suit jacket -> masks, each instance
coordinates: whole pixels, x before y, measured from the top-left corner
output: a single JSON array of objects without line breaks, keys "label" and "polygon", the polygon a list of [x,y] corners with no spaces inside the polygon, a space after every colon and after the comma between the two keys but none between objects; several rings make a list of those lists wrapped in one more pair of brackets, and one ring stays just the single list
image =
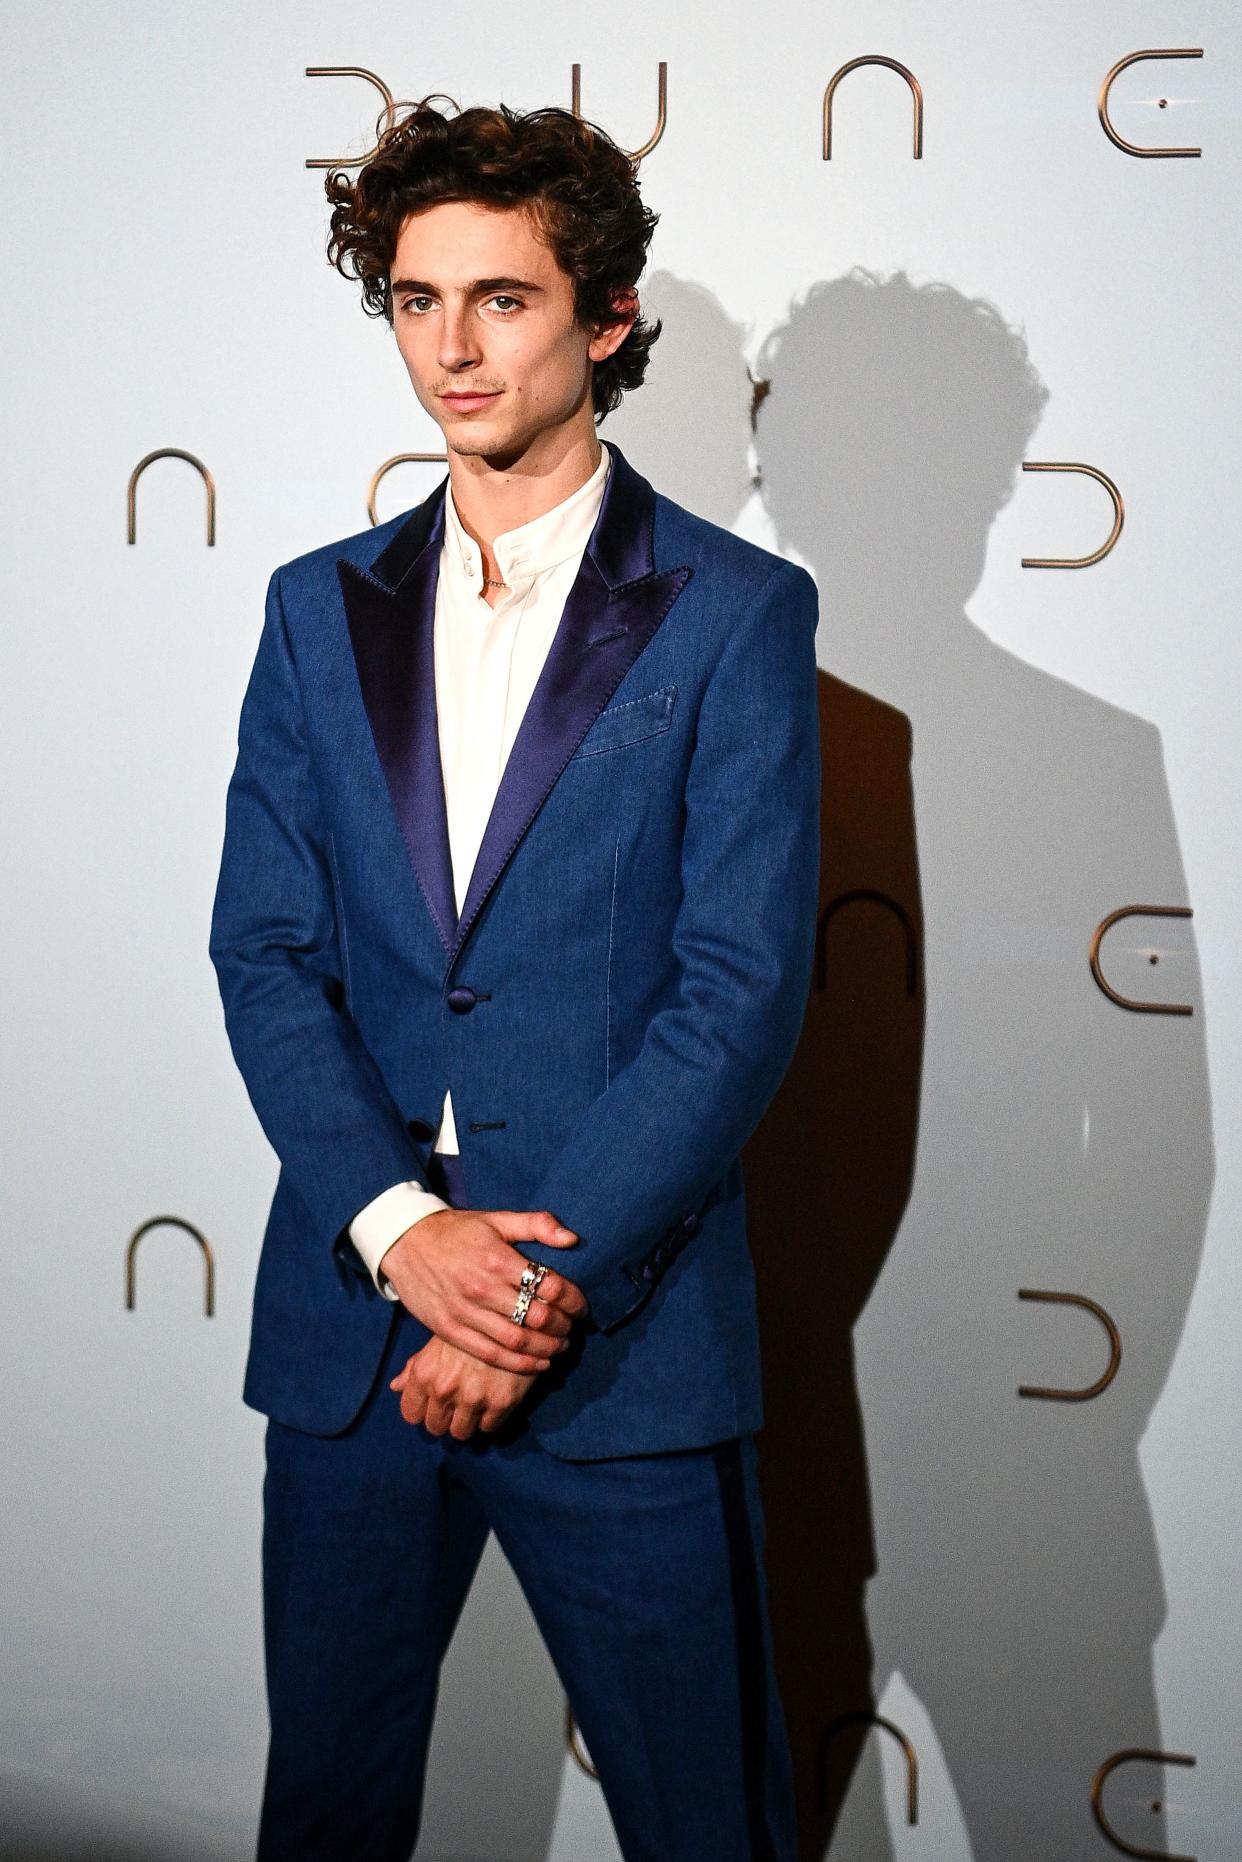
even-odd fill
[{"label": "suit jacket", "polygon": [[523,1242],[519,1252],[563,1271],[587,1293],[591,1312],[519,1412],[549,1451],[573,1460],[695,1447],[759,1427],[762,1417],[755,1297],[739,1153],[788,1068],[801,1026],[812,969],[818,872],[820,771],[815,648],[818,596],[809,574],[660,496],[610,441],[613,460],[606,492],[544,667],[506,765],[459,919],[456,915],[439,758],[432,646],[446,479],[413,511],[277,568],[240,720],[210,941],[234,1057],[281,1166],[259,1257],[242,1400],[287,1425],[324,1436],[345,1431],[370,1393],[397,1307],[380,1296],[348,1236],[348,1222],[377,1193],[404,1178],[425,1184],[436,1118],[450,1087],[471,1206],[547,1209],[581,1236],[570,1250]]}]

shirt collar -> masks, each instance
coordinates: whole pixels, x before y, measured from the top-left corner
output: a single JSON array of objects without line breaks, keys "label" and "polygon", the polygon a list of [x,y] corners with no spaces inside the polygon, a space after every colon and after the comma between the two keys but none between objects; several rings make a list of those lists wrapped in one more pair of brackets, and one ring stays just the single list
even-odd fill
[{"label": "shirt collar", "polygon": [[[501,578],[511,587],[528,581],[584,549],[599,512],[611,464],[611,454],[607,445],[601,445],[601,459],[589,480],[543,514],[495,537],[492,547]],[[444,553],[451,570],[481,589],[482,583],[482,559],[479,547],[463,528],[457,512],[450,483],[445,496]]]}]

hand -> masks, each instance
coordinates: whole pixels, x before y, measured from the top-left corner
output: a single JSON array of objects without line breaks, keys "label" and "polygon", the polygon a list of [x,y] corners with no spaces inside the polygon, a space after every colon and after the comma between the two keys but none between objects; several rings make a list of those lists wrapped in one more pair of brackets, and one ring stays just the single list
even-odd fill
[{"label": "hand", "polygon": [[494,1431],[523,1399],[535,1382],[534,1374],[522,1375],[492,1367],[434,1336],[389,1383],[389,1389],[401,1390],[401,1415],[410,1424],[424,1423],[430,1433],[439,1437],[448,1431],[457,1439],[467,1439],[478,1427],[487,1432]]},{"label": "hand", "polygon": [[383,1256],[381,1266],[406,1308],[444,1341],[488,1365],[520,1374],[542,1371],[565,1344],[574,1318],[587,1311],[587,1298],[571,1281],[548,1270],[521,1326],[511,1318],[526,1260],[512,1244],[527,1239],[559,1247],[577,1246],[577,1236],[547,1211],[467,1210],[445,1208],[423,1217],[406,1230]]}]

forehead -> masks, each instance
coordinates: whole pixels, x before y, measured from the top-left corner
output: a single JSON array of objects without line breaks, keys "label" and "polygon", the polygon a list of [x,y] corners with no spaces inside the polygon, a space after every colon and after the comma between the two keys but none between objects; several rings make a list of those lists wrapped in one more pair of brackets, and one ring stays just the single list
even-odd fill
[{"label": "forehead", "polygon": [[550,249],[538,235],[534,222],[526,206],[498,207],[475,202],[440,202],[407,216],[399,231],[392,267],[393,275],[417,270],[418,276],[448,285],[499,272],[520,274],[550,285],[562,274]]}]

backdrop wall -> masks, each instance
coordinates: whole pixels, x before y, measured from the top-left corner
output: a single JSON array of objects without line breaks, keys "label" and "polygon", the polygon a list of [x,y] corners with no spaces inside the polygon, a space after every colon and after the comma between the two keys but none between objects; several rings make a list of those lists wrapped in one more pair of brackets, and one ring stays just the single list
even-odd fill
[{"label": "backdrop wall", "polygon": [[[913,4],[629,5],[621,18],[552,1],[415,14],[386,0],[160,9],[120,0],[107,8],[31,6],[2,25],[8,223],[6,516],[6,1414],[0,1855],[239,1859],[251,1854],[265,1747],[258,1578],[263,1419],[240,1404],[251,1285],[275,1168],[228,1052],[206,941],[238,711],[273,566],[365,524],[369,478],[394,453],[441,450],[387,333],[325,262],[321,157],[361,158],[382,99],[366,81],[306,69],[363,66],[398,96],[568,106],[577,61],[583,112],[633,150],[656,134],[659,61],[667,107],[639,180],[661,220],[641,294],[665,325],[646,384],[603,428],[664,493],[809,567],[820,587],[825,829],[820,961],[799,1056],[745,1157],[766,1339],[769,1421],[762,1446],[773,1598],[809,1855],[841,1862],[1086,1862],[1118,1850],[1221,1859],[1242,1852],[1237,1323],[1241,1182],[1236,568],[1238,24],[1230,6]],[[508,1571],[490,1552],[447,1667],[421,1852],[432,1862],[602,1862],[617,1854],[596,1784],[566,1749],[562,1695]],[[127,1240],[157,1215],[196,1226],[216,1260],[211,1317],[194,1237],[166,1226],[142,1241],[133,1310],[123,1296]],[[217,488],[215,543],[194,467],[163,458],[142,475],[130,547],[125,486],[139,460],[162,446],[194,453]],[[424,497],[445,468],[403,464],[379,488],[381,519]],[[1118,60],[1160,47],[1116,76],[1109,109],[1121,140],[1202,154],[1136,156],[1105,134],[1096,100]]]}]

